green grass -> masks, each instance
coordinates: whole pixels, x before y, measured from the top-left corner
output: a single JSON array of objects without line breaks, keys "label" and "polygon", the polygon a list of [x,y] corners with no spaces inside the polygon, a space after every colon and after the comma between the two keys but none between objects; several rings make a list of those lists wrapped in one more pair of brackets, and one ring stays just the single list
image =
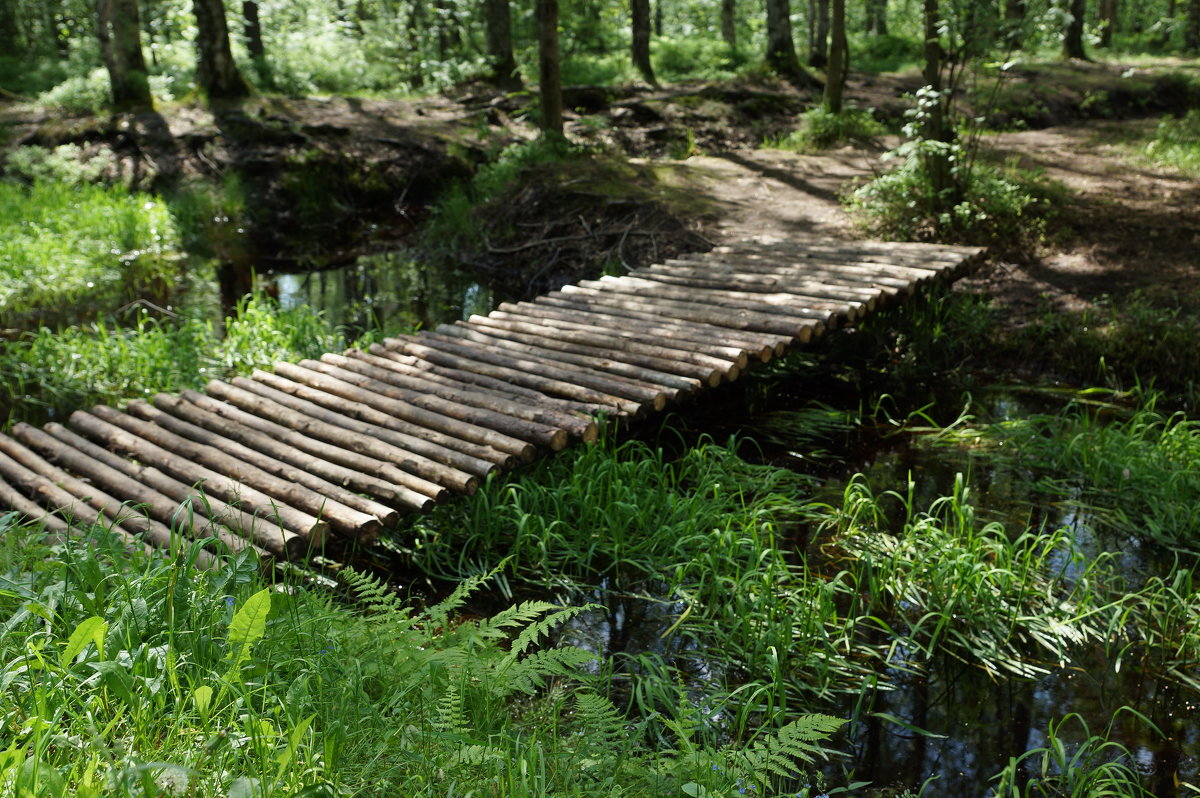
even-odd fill
[{"label": "green grass", "polygon": [[136,298],[161,296],[172,284],[176,268],[174,257],[176,231],[166,205],[150,195],[126,192],[123,188],[40,180],[29,186],[0,181],[0,324],[25,325],[45,317],[88,318]]},{"label": "green grass", "polygon": [[831,113],[822,106],[815,106],[801,116],[801,128],[779,139],[764,141],[764,147],[801,152],[813,152],[828,149],[848,143],[864,143],[887,132],[885,126],[875,119],[870,110],[846,109],[839,113]]},{"label": "green grass", "polygon": [[264,297],[245,297],[226,321],[221,336],[210,320],[195,317],[157,318],[141,309],[130,323],[100,321],[56,331],[45,326],[7,342],[0,352],[0,406],[7,414],[8,423],[24,420],[34,423],[52,417],[61,419],[74,410],[100,403],[120,404],[130,399],[203,386],[207,381],[245,373],[280,360],[296,360],[346,348],[351,343],[319,313],[304,305],[286,310]]},{"label": "green grass", "polygon": [[1169,167],[1189,175],[1200,175],[1200,110],[1193,109],[1180,116],[1168,117],[1159,122],[1154,139],[1145,148],[1145,154],[1156,164]]},{"label": "green grass", "polygon": [[186,796],[597,795],[732,795],[744,784],[768,795],[796,780],[842,721],[809,715],[772,731],[750,731],[739,746],[703,740],[700,713],[682,700],[680,711],[664,718],[669,737],[652,745],[643,723],[625,719],[604,696],[604,677],[589,676],[592,655],[576,647],[543,645],[545,636],[588,608],[528,601],[481,620],[456,617],[481,580],[468,580],[444,601],[425,609],[415,608],[378,580],[346,571],[342,585],[356,598],[352,607],[300,582],[265,582],[252,559],[238,557],[209,572],[155,558],[127,557],[100,528],[66,544],[48,545],[36,529],[19,526],[10,515],[0,520],[0,614],[6,625],[0,644],[0,784],[21,796]]}]

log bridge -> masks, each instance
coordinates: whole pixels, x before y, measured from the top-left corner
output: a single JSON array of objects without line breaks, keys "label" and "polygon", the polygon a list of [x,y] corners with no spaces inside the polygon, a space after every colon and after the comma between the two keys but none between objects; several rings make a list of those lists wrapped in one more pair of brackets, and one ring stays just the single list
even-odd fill
[{"label": "log bridge", "polygon": [[190,548],[203,564],[216,563],[215,552],[253,550],[266,562],[306,559],[333,541],[370,544],[406,512],[423,512],[454,494],[472,494],[485,476],[597,437],[597,418],[637,419],[737,378],[747,370],[909,295],[934,281],[952,279],[985,255],[980,248],[796,238],[781,244],[739,243],[633,270],[628,275],[581,281],[527,302],[500,305],[494,312],[356,350],[256,371],[248,378],[209,382],[204,393],[189,391],[130,402],[124,411],[105,406],[73,412],[67,425],[51,423],[39,428],[20,423],[0,439],[0,505],[42,523],[52,535],[85,534],[94,523],[112,528],[132,548]]}]

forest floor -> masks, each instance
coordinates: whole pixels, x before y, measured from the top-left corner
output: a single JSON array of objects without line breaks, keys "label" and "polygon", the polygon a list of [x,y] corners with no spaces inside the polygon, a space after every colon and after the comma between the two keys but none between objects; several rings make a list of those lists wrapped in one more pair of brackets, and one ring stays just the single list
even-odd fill
[{"label": "forest floor", "polygon": [[[567,133],[573,140],[601,147],[611,155],[600,165],[551,164],[524,170],[518,184],[472,211],[483,241],[452,247],[438,256],[475,267],[506,294],[538,293],[611,264],[632,265],[706,247],[706,241],[785,237],[799,232],[860,237],[840,201],[846,192],[888,166],[878,158],[896,139],[804,156],[763,146],[795,129],[798,115],[820,98],[768,79],[735,82],[566,89]],[[191,180],[215,184],[237,174],[257,246],[244,257],[260,270],[288,260],[337,265],[372,247],[420,243],[421,227],[444,192],[510,144],[533,140],[535,95],[501,93],[468,85],[449,95],[416,100],[257,97],[239,106],[211,111],[192,104],[134,117],[73,117],[11,103],[0,107],[0,135],[7,145],[77,143],[115,155],[112,178],[145,189]],[[1016,67],[977,92],[992,125],[1027,129],[984,136],[984,146],[1061,185],[1044,237],[1012,262],[995,260],[963,284],[1012,309],[1004,316],[1017,325],[1048,309],[1075,310],[1106,296],[1141,291],[1156,304],[1200,307],[1200,180],[1156,168],[1139,155],[1160,114],[1181,111],[1194,101],[1194,84],[1180,78],[1196,61],[1146,65],[1058,63]],[[851,76],[847,98],[896,127],[920,78],[911,73]]]}]

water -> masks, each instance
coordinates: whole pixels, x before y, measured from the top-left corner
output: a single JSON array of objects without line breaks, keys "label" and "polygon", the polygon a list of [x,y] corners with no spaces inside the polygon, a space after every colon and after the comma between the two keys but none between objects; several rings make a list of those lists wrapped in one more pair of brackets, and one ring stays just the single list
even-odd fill
[{"label": "water", "polygon": [[[1014,757],[1047,744],[1046,729],[1074,712],[1087,726],[1068,721],[1061,734],[1069,742],[1107,733],[1134,753],[1137,766],[1156,796],[1180,795],[1175,779],[1200,782],[1200,710],[1196,694],[1142,672],[1132,660],[1118,671],[1098,647],[1084,652],[1070,665],[1033,680],[996,676],[943,655],[920,674],[889,672],[879,674],[893,689],[866,688],[838,704],[806,707],[853,720],[834,745],[849,755],[826,768],[831,784],[865,779],[878,788],[921,788],[931,795],[987,796],[990,780]],[[851,388],[827,382],[815,385],[775,384],[764,398],[739,390],[715,395],[682,418],[681,426],[722,439],[730,433],[756,438],[755,456],[818,477],[826,488],[819,498],[836,503],[848,478],[861,473],[876,492],[904,490],[910,479],[917,508],[951,492],[958,474],[966,475],[979,519],[999,522],[1015,534],[1027,528],[1066,528],[1086,556],[1117,551],[1119,573],[1132,585],[1139,585],[1149,573],[1167,573],[1172,559],[1132,538],[1117,539],[1098,530],[1089,512],[1071,502],[1030,495],[1030,474],[997,463],[983,448],[930,445],[929,436],[896,433],[883,414],[864,422],[855,409],[860,395]],[[355,332],[374,327],[391,334],[429,327],[489,311],[498,299],[466,270],[430,270],[399,251],[362,258],[350,267],[317,272],[268,275],[284,307],[304,302],[324,311],[333,322]],[[673,603],[649,590],[601,584],[580,598],[609,608],[584,614],[571,625],[566,638],[616,660],[617,685],[626,684],[632,701],[639,674],[659,658],[680,666],[697,692],[725,678],[724,668],[663,637],[679,613]],[[970,408],[980,421],[1019,419],[1060,408],[1064,397],[1015,387],[990,391]],[[954,415],[962,406],[961,396],[946,395],[934,404]],[[1117,712],[1130,706],[1159,728],[1161,736],[1131,714]],[[1064,553],[1063,567],[1069,580],[1079,575]],[[1030,759],[1030,774],[1041,762]]]},{"label": "water", "polygon": [[275,293],[284,308],[305,304],[323,312],[331,322],[346,329],[353,336],[369,330],[380,330],[387,335],[407,333],[489,312],[499,299],[466,268],[436,268],[422,263],[406,251],[401,250],[363,256],[347,267],[307,272],[270,272],[261,280],[268,293]]}]

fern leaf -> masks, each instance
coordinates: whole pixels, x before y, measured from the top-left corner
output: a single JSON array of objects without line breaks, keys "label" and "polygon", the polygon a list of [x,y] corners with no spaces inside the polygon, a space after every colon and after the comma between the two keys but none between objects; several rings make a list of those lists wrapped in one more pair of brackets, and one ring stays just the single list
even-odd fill
[{"label": "fern leaf", "polygon": [[519,635],[514,639],[509,656],[514,660],[522,655],[544,635],[549,635],[551,630],[582,613],[597,608],[593,603],[576,607],[561,608],[540,620],[531,623],[523,629]]},{"label": "fern leaf", "polygon": [[831,751],[820,744],[845,724],[845,720],[821,714],[812,714],[803,716],[783,727],[773,734],[757,741],[748,749],[741,753],[755,780],[763,784],[769,784],[774,776],[790,779],[800,777],[802,773],[799,763],[811,763],[816,756],[828,757]]},{"label": "fern leaf", "polygon": [[524,626],[534,623],[541,616],[558,608],[557,605],[542,601],[527,601],[521,604],[512,606],[498,613],[489,619],[481,621],[478,625],[480,635],[490,639],[500,639],[508,636],[508,629]]},{"label": "fern leaf", "polygon": [[584,740],[603,743],[607,747],[626,736],[625,719],[610,700],[589,690],[583,690],[575,695],[575,714],[574,721]]},{"label": "fern leaf", "polygon": [[494,692],[504,695],[510,695],[516,691],[532,696],[545,678],[556,675],[566,675],[576,672],[582,665],[595,659],[595,655],[585,650],[571,646],[541,650],[519,660],[506,659],[497,670],[496,677],[491,686]]}]

